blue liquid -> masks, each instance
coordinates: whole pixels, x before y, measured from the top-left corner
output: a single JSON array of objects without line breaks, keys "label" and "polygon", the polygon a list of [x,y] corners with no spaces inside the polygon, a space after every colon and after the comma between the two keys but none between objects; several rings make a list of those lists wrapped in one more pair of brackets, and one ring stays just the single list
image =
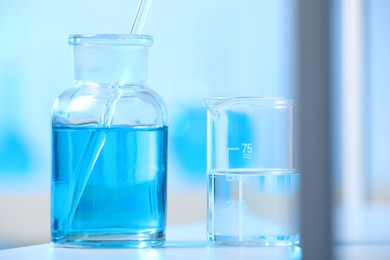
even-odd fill
[{"label": "blue liquid", "polygon": [[[83,247],[145,247],[162,245],[165,241],[167,162],[167,127],[149,128],[114,127],[110,128],[66,127],[53,127],[53,165],[52,188],[52,241],[58,246]],[[103,144],[100,151],[92,146],[98,146],[99,142]],[[82,184],[82,176],[86,177],[86,183]],[[86,161],[96,160],[96,163]],[[77,191],[77,185],[82,188]],[[72,213],[72,203],[75,207]],[[96,154],[87,154],[92,152]]]}]

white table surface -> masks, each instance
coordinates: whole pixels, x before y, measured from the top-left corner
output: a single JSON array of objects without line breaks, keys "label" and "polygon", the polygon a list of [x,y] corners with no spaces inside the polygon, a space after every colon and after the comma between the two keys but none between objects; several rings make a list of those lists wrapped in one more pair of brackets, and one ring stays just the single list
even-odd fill
[{"label": "white table surface", "polygon": [[0,259],[36,259],[49,260],[53,259],[58,260],[81,259],[85,260],[90,259],[100,259],[104,260],[119,259],[146,259],[150,260],[177,259],[195,259],[199,260],[216,259],[300,259],[300,249],[293,249],[278,247],[269,248],[265,247],[212,247],[203,242],[168,242],[165,247],[153,249],[79,249],[55,248],[50,244],[46,244],[0,251]]},{"label": "white table surface", "polygon": [[[12,260],[29,259],[50,260],[105,259],[141,259],[156,260],[175,259],[194,259],[198,260],[219,259],[269,259],[273,260],[284,259],[302,259],[302,249],[298,247],[243,247],[211,246],[206,239],[206,223],[195,223],[185,225],[167,226],[167,241],[164,247],[149,249],[82,249],[56,248],[49,243],[45,244],[4,250],[0,250],[0,260]],[[349,260],[390,260],[390,211],[387,206],[384,210],[376,208],[372,210],[368,208],[358,213],[350,212],[337,217],[339,223],[336,234],[338,238],[335,242],[334,253],[336,259]]]},{"label": "white table surface", "polygon": [[301,259],[301,249],[297,247],[292,248],[284,247],[235,247],[213,246],[208,243],[205,236],[206,227],[204,222],[190,225],[179,225],[167,228],[167,241],[164,247],[149,249],[84,249],[58,248],[49,243],[45,244],[4,250],[0,251],[0,259],[14,260],[25,259],[56,260],[99,259],[105,260],[118,259],[146,259],[150,260],[181,259],[185,260],[190,259],[202,260],[215,259]]},{"label": "white table surface", "polygon": [[[198,260],[219,259],[269,259],[273,260],[284,259],[301,259],[301,249],[297,248],[294,249],[281,247],[214,247],[209,245],[205,242],[189,242],[168,242],[165,247],[153,249],[78,249],[56,248],[49,244],[45,244],[33,246],[10,249],[0,251],[0,259],[9,260],[35,259],[46,260],[74,260],[81,259],[85,260],[92,259],[101,260],[130,259],[146,259],[150,260],[179,259],[194,259]],[[390,259],[390,244],[384,245],[350,245],[334,246],[334,252],[336,259],[349,260],[386,260]]]}]

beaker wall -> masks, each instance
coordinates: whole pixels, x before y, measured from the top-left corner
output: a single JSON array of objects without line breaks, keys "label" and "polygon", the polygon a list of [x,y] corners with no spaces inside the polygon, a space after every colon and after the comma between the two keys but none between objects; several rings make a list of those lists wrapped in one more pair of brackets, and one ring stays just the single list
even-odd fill
[{"label": "beaker wall", "polygon": [[211,242],[241,245],[293,245],[299,243],[299,196],[300,174],[297,167],[296,148],[296,100],[265,98],[213,98],[204,100],[207,108],[207,142],[208,208],[208,237]]}]

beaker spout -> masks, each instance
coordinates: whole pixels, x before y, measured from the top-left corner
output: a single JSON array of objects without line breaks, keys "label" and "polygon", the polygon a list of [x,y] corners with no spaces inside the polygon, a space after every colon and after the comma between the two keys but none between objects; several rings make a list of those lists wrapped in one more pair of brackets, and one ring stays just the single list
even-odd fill
[{"label": "beaker spout", "polygon": [[210,110],[214,108],[215,107],[228,102],[232,100],[234,100],[238,98],[226,97],[212,97],[210,98],[205,98],[203,99],[203,103],[206,108]]}]

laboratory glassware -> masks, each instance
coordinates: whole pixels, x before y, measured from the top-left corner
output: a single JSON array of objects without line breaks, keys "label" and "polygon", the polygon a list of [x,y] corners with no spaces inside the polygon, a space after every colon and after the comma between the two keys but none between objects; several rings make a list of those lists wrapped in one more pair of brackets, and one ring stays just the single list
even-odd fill
[{"label": "laboratory glassware", "polygon": [[232,245],[254,245],[287,246],[296,245],[300,243],[299,226],[299,191],[300,175],[297,164],[296,149],[296,132],[297,100],[291,99],[248,97],[233,97],[231,98],[205,98],[204,103],[207,109],[207,143],[208,213],[207,226],[208,240],[213,243]]},{"label": "laboratory glassware", "polygon": [[165,239],[167,167],[167,122],[166,109],[163,99],[154,91],[146,85],[148,50],[153,41],[152,36],[129,34],[103,34],[99,35],[72,35],[67,39],[73,48],[74,68],[74,86],[61,94],[55,101],[52,111],[52,170],[51,233],[53,245],[67,247],[148,247],[164,245]]}]

